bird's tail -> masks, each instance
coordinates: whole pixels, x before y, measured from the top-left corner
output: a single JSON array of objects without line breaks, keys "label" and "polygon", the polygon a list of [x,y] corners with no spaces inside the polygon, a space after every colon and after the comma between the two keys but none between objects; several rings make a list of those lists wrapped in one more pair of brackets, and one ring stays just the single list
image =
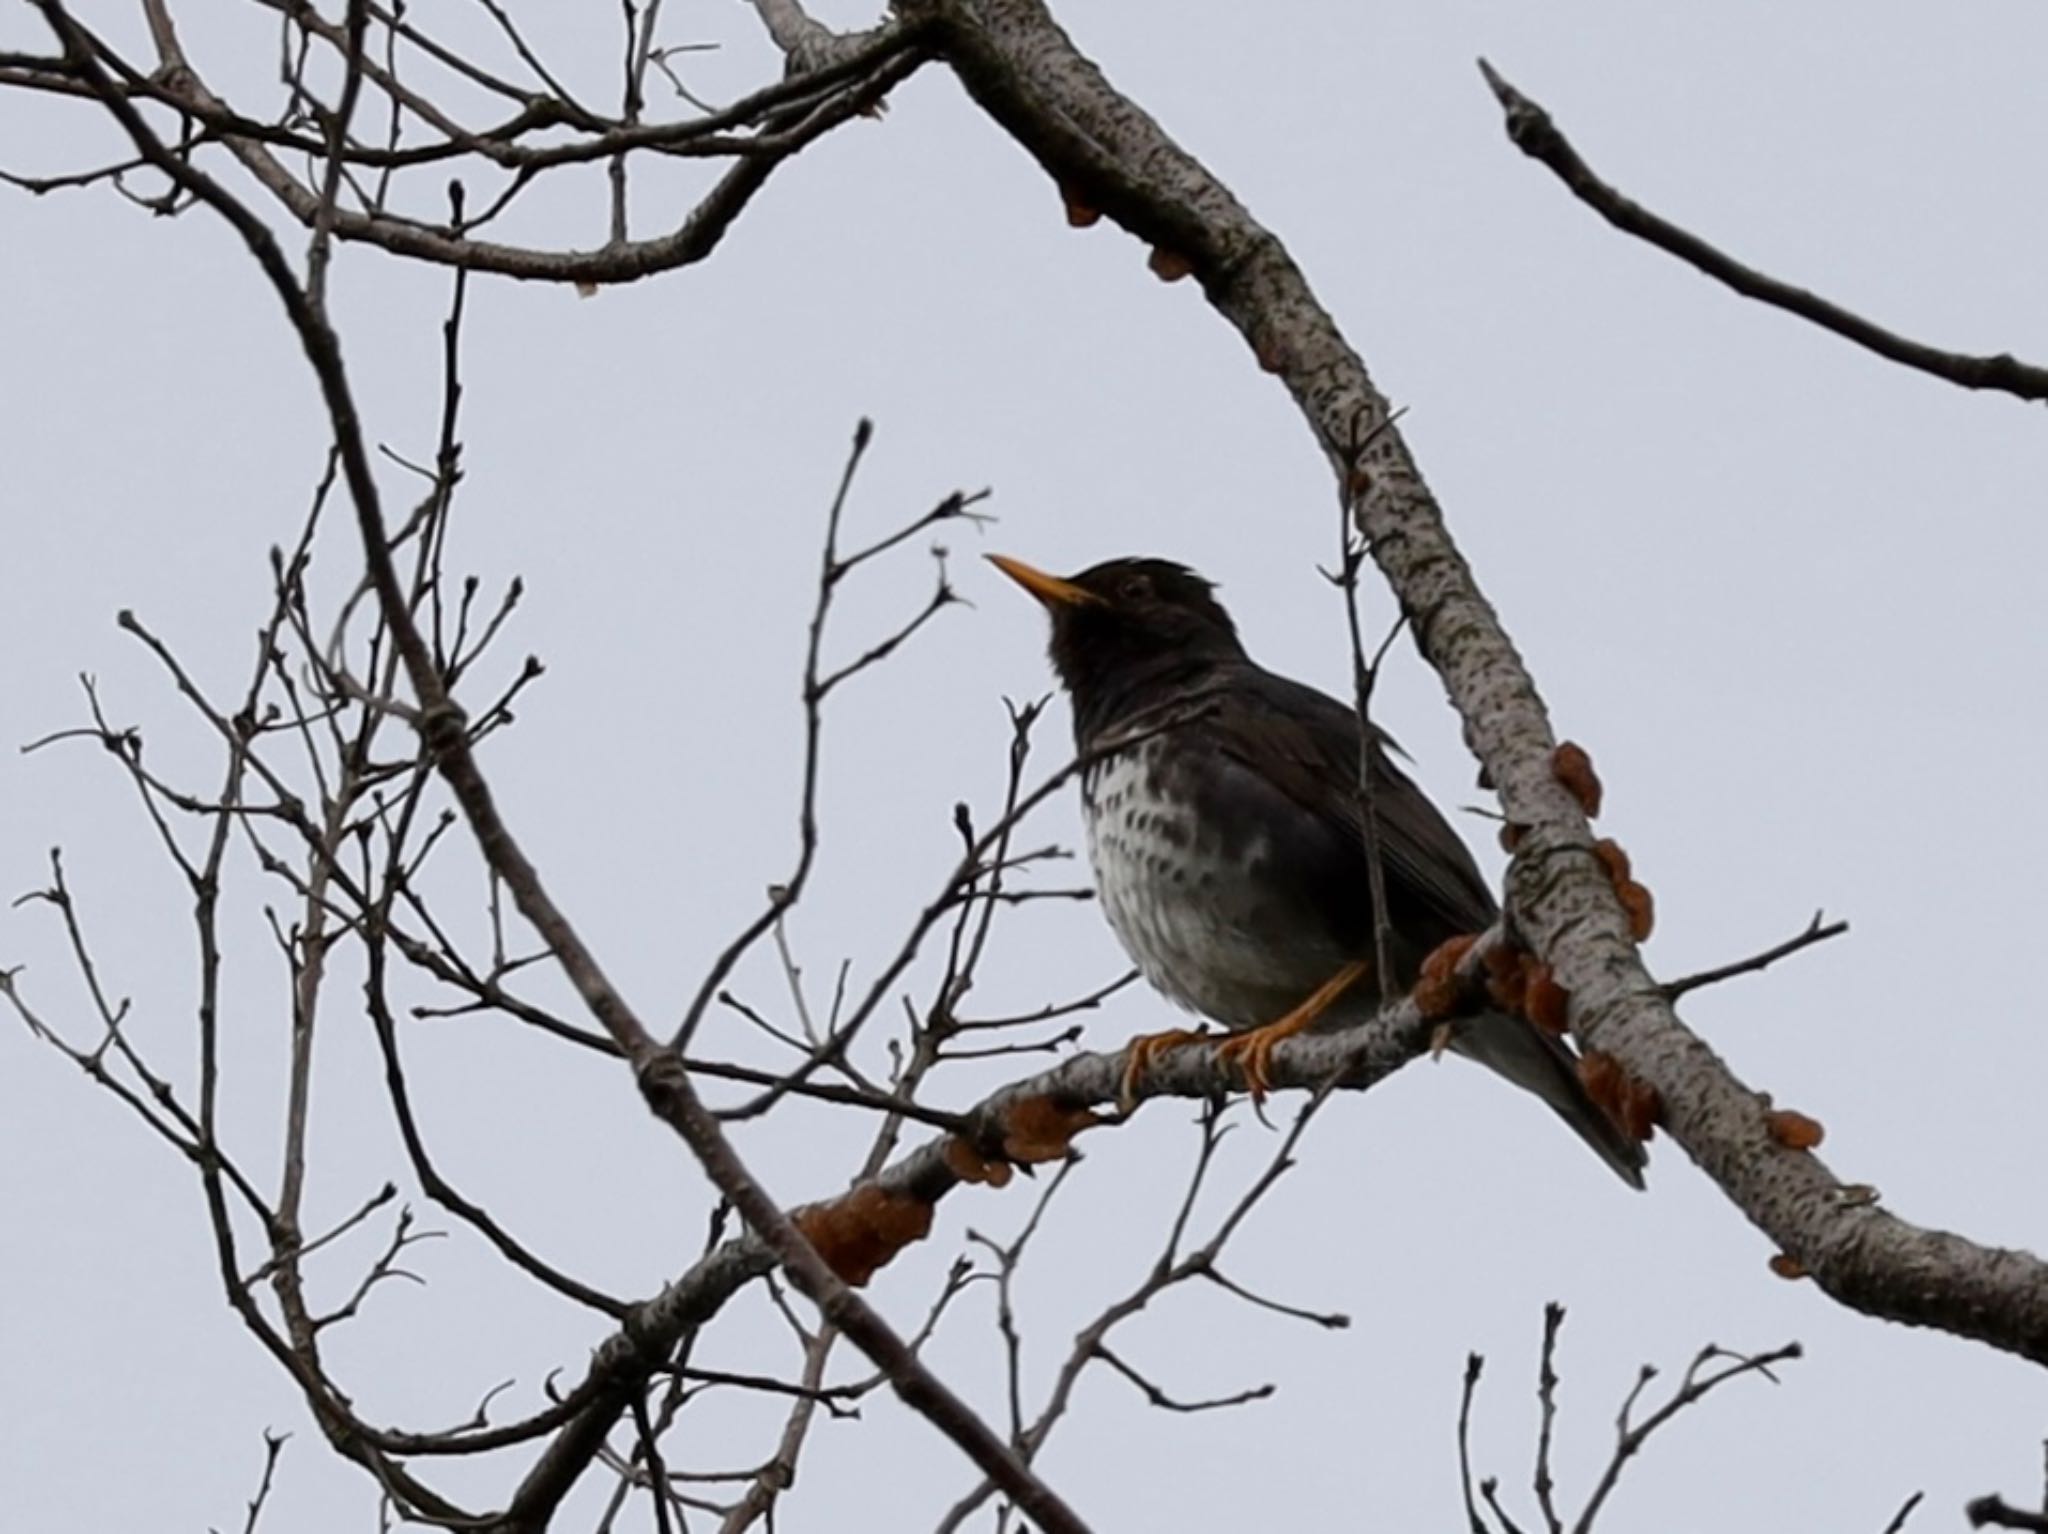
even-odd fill
[{"label": "bird's tail", "polygon": [[1638,1190],[1644,1188],[1645,1149],[1587,1094],[1576,1069],[1576,1058],[1564,1044],[1520,1017],[1488,1012],[1456,1024],[1449,1046],[1544,1100],[1625,1181]]}]

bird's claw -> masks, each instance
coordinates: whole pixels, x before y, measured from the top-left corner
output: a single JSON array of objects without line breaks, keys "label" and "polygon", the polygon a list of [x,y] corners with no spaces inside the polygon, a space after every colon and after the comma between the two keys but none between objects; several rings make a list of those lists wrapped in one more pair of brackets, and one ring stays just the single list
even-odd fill
[{"label": "bird's claw", "polygon": [[1157,1057],[1184,1044],[1204,1042],[1210,1037],[1203,1032],[1181,1029],[1174,1029],[1135,1037],[1126,1048],[1124,1066],[1119,1089],[1119,1107],[1127,1116],[1137,1105],[1139,1083]]},{"label": "bird's claw", "polygon": [[1270,1026],[1235,1035],[1225,1040],[1217,1047],[1216,1061],[1226,1068],[1234,1066],[1241,1071],[1247,1089],[1255,1105],[1261,1104],[1271,1089],[1270,1064],[1273,1051],[1281,1039],[1290,1035]]},{"label": "bird's claw", "polygon": [[1363,960],[1348,962],[1291,1011],[1277,1021],[1230,1037],[1219,1046],[1216,1059],[1225,1066],[1236,1065],[1257,1108],[1271,1089],[1270,1065],[1274,1049],[1282,1042],[1313,1027],[1343,995],[1370,972],[1370,965]]}]

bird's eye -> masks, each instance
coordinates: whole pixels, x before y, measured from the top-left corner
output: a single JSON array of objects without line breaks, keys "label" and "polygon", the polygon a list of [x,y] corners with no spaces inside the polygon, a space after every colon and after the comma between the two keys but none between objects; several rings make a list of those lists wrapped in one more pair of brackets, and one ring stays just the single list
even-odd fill
[{"label": "bird's eye", "polygon": [[1117,590],[1120,600],[1128,602],[1142,601],[1151,595],[1151,584],[1148,578],[1141,574],[1133,574],[1124,577],[1119,583]]}]

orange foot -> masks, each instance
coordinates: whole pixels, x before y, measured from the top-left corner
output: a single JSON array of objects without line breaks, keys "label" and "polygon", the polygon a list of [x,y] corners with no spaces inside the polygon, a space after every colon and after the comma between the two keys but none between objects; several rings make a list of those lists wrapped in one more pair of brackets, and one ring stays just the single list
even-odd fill
[{"label": "orange foot", "polygon": [[1157,1057],[1170,1050],[1186,1044],[1207,1042],[1211,1036],[1202,1032],[1183,1029],[1175,1029],[1135,1037],[1126,1048],[1124,1068],[1119,1093],[1119,1105],[1126,1114],[1136,1107],[1138,1083]]},{"label": "orange foot", "polygon": [[1299,1005],[1277,1021],[1230,1037],[1218,1047],[1217,1059],[1225,1065],[1235,1064],[1241,1069],[1254,1103],[1262,1102],[1270,1089],[1269,1065],[1272,1051],[1280,1042],[1311,1027],[1352,986],[1370,971],[1370,965],[1363,961],[1348,962]]}]

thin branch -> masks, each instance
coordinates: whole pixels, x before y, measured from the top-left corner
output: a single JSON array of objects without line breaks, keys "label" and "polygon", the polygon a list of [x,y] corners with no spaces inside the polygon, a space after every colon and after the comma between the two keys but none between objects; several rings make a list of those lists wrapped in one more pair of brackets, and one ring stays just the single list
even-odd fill
[{"label": "thin branch", "polygon": [[426,1195],[475,1229],[507,1260],[557,1294],[619,1320],[630,1313],[630,1305],[550,1265],[504,1228],[487,1210],[462,1194],[444,1177],[428,1151],[416,1117],[398,1043],[397,1027],[388,1002],[383,943],[374,935],[366,945],[368,973],[365,988],[374,1032],[384,1067],[386,1090],[409,1162]]},{"label": "thin branch", "polygon": [[1575,195],[1615,227],[1669,253],[1747,297],[1790,312],[1889,360],[1967,388],[2004,391],[2026,400],[2048,400],[2048,369],[2021,362],[2009,354],[1974,356],[1941,350],[1907,339],[1806,290],[1776,280],[1732,258],[1699,237],[1640,206],[1594,174],[1544,108],[1523,94],[1482,59],[1478,65],[1505,113],[1505,125],[1512,143],[1551,170]]},{"label": "thin branch", "polygon": [[357,1314],[370,1293],[377,1285],[392,1279],[405,1279],[417,1284],[425,1284],[425,1278],[396,1265],[398,1257],[409,1246],[421,1241],[444,1238],[445,1233],[438,1231],[413,1231],[411,1210],[401,1208],[385,1251],[378,1257],[345,1301],[333,1311],[308,1318],[308,1331],[315,1333],[350,1319]]},{"label": "thin branch", "polygon": [[[514,1019],[594,1053],[620,1058],[618,1047],[607,1036],[580,1027],[505,990],[497,979],[477,975],[445,944],[438,949],[392,927],[387,934],[409,961],[473,998],[471,1002],[448,1008],[414,1007],[411,1015],[418,1018],[453,1016],[483,1010],[499,1011]],[[808,1082],[792,1087],[792,1095],[909,1119],[935,1128],[958,1131],[965,1124],[960,1115],[915,1102],[901,1095],[840,1085]],[[770,1088],[785,1080],[781,1073],[690,1055],[683,1064],[694,1075]]]},{"label": "thin branch", "polygon": [[[700,982],[670,1042],[676,1051],[688,1050],[708,1006],[734,968],[759,939],[773,930],[802,896],[817,858],[820,834],[816,812],[824,736],[824,701],[834,687],[894,650],[939,609],[953,601],[941,564],[937,594],[918,615],[881,646],[828,676],[823,667],[824,643],[836,595],[849,570],[865,555],[848,562],[839,555],[839,538],[846,507],[873,434],[873,423],[864,417],[858,422],[827,513],[801,679],[804,726],[803,765],[797,816],[798,849],[793,872],[770,888],[766,907],[749,921],[718,954]],[[914,529],[959,513],[964,499],[957,493],[911,524]],[[801,1083],[820,1057],[815,1055],[789,1079]],[[843,1059],[843,1050],[830,1051],[833,1064]],[[894,546],[891,538],[876,547]]]},{"label": "thin branch", "polygon": [[265,1456],[258,1487],[247,1507],[242,1534],[257,1534],[258,1526],[273,1485],[275,1472],[282,1450],[290,1437],[290,1433],[276,1433],[266,1430],[263,1436]]},{"label": "thin branch", "polygon": [[1212,1265],[1204,1269],[1201,1276],[1256,1307],[1293,1319],[1304,1321],[1327,1330],[1347,1329],[1352,1323],[1350,1315],[1342,1312],[1325,1312],[1289,1305],[1258,1293],[1232,1280]]},{"label": "thin branch", "polygon": [[1501,1526],[1503,1534],[1523,1534],[1522,1530],[1501,1505],[1498,1499],[1498,1480],[1489,1476],[1480,1482],[1481,1495]]},{"label": "thin branch", "polygon": [[[1655,1366],[1642,1365],[1616,1416],[1614,1449],[1573,1528],[1573,1534],[1589,1534],[1625,1468],[1658,1430],[1726,1382],[1753,1373],[1777,1382],[1772,1366],[1803,1355],[1797,1342],[1754,1357],[1709,1345],[1695,1356],[1669,1398],[1641,1422],[1633,1420],[1637,1405],[1659,1374]],[[1563,1521],[1557,1510],[1551,1465],[1558,1380],[1555,1365],[1557,1342],[1565,1312],[1562,1304],[1546,1304],[1538,1379],[1538,1421],[1534,1490],[1546,1534],[1562,1534]],[[1456,1432],[1460,1473],[1470,1534],[1489,1534],[1474,1498],[1469,1438],[1471,1411],[1484,1361],[1477,1353],[1468,1355]],[[1507,1534],[1519,1534],[1518,1526],[1499,1501],[1497,1478],[1489,1477],[1477,1482],[1482,1499]],[[1917,1496],[1902,1508],[1889,1534],[1897,1534],[1897,1528],[1918,1500]]]},{"label": "thin branch", "polygon": [[[591,1011],[632,1064],[648,1106],[691,1148],[714,1183],[770,1245],[778,1260],[829,1319],[888,1372],[905,1400],[955,1443],[1051,1534],[1080,1534],[1086,1527],[1080,1518],[907,1349],[901,1338],[832,1271],[737,1157],[717,1120],[705,1109],[677,1053],[659,1045],[609,979],[505,825],[470,748],[463,715],[452,701],[415,623],[393,565],[380,500],[337,339],[297,281],[268,227],[216,182],[169,151],[93,59],[91,40],[55,0],[33,0],[64,45],[65,53],[146,159],[224,218],[245,243],[287,311],[321,389],[354,508],[370,578],[387,628],[418,701],[420,737],[473,830],[484,855]],[[551,1508],[568,1489],[565,1471],[580,1458],[587,1439],[565,1435],[529,1476],[528,1489]],[[203,1097],[210,1129],[211,1086]]]},{"label": "thin branch", "polygon": [[[1377,755],[1383,748],[1371,718],[1371,699],[1378,676],[1378,664],[1405,620],[1396,623],[1371,660],[1366,656],[1358,596],[1359,576],[1367,556],[1365,540],[1355,531],[1351,487],[1355,483],[1362,489],[1366,481],[1354,477],[1339,500],[1340,565],[1331,578],[1343,593],[1352,664],[1353,698],[1358,727],[1359,755],[1354,793],[1359,810],[1373,916],[1375,993],[1382,1002],[1388,999],[1392,979],[1391,956],[1394,933],[1386,886],[1377,800],[1380,775],[1375,769]],[[1350,455],[1362,475],[1367,451],[1375,437],[1394,426],[1400,413],[1394,412],[1372,425]]]},{"label": "thin branch", "polygon": [[1556,1412],[1555,1392],[1559,1382],[1554,1366],[1557,1339],[1565,1314],[1562,1304],[1551,1302],[1544,1307],[1544,1329],[1539,1362],[1538,1395],[1540,1417],[1533,1487],[1544,1522],[1551,1534],[1562,1534],[1563,1525],[1555,1507],[1551,1455]]},{"label": "thin branch", "polygon": [[355,1211],[318,1237],[278,1252],[243,1280],[245,1287],[259,1283],[269,1276],[281,1263],[300,1259],[339,1239],[397,1196],[397,1187],[388,1181]]},{"label": "thin branch", "polygon": [[1180,1413],[1197,1413],[1232,1407],[1266,1399],[1273,1395],[1277,1387],[1270,1382],[1226,1396],[1184,1402],[1169,1395],[1110,1349],[1106,1344],[1097,1344],[1094,1355],[1136,1386],[1152,1406],[1165,1410]]},{"label": "thin branch", "polygon": [[1925,1495],[1924,1491],[1916,1491],[1907,1497],[1885,1528],[1882,1534],[1902,1534],[1911,1515],[1923,1500]]},{"label": "thin branch", "polygon": [[645,1397],[637,1391],[633,1396],[632,1408],[638,1436],[638,1452],[644,1459],[647,1468],[646,1485],[652,1503],[657,1534],[673,1534],[667,1472],[659,1450],[658,1439],[648,1412]]},{"label": "thin branch", "polygon": [[[1143,1310],[1165,1292],[1195,1277],[1215,1278],[1220,1254],[1251,1212],[1291,1166],[1299,1140],[1330,1094],[1334,1070],[1318,1083],[1269,1162],[1217,1224],[1208,1241],[1184,1256],[1175,1257],[1192,1208],[1206,1181],[1223,1134],[1216,1105],[1205,1102],[1200,1124],[1201,1140],[1186,1191],[1159,1259],[1136,1286],[1106,1307],[1078,1333],[1038,1416],[1019,1435],[1019,1445],[1027,1460],[1035,1458],[1069,1408],[1075,1386],[1088,1366],[1101,1358],[1101,1349],[1112,1330]],[[937,1525],[937,1534],[953,1534],[997,1488],[986,1480],[951,1507]],[[1344,1320],[1279,1306],[1267,1307],[1324,1326],[1349,1324]]]},{"label": "thin branch", "polygon": [[[1795,1342],[1757,1356],[1741,1355],[1710,1345],[1695,1356],[1673,1396],[1639,1424],[1630,1425],[1632,1407],[1656,1371],[1646,1366],[1622,1407],[1616,1422],[1616,1447],[1574,1527],[1574,1534],[1588,1534],[1626,1465],[1655,1432],[1724,1383],[1753,1373],[1775,1380],[1771,1366],[1804,1356],[1802,1346]],[[1701,1372],[1716,1360],[1727,1360],[1726,1366],[1713,1373]]]},{"label": "thin branch", "polygon": [[689,1383],[706,1386],[728,1386],[772,1394],[791,1396],[825,1406],[836,1416],[853,1416],[857,1414],[838,1404],[857,1397],[861,1392],[858,1386],[848,1385],[825,1387],[805,1382],[791,1382],[760,1375],[692,1367],[675,1369],[676,1377]]},{"label": "thin branch", "polygon": [[588,122],[601,121],[596,115],[580,105],[553,74],[527,42],[517,26],[495,0],[476,0],[507,38],[522,61],[554,98],[568,109],[572,119]]},{"label": "thin branch", "polygon": [[1826,922],[1822,912],[1817,910],[1807,927],[1793,937],[1750,957],[1696,973],[1664,984],[1661,989],[1666,999],[1672,1002],[1691,991],[1739,976],[1764,970],[1782,959],[1847,932],[1850,925],[1845,921]]},{"label": "thin branch", "polygon": [[1210,700],[1198,696],[1141,718],[1124,731],[1080,753],[1027,794],[1015,800],[1011,810],[970,845],[939,893],[921,912],[895,956],[883,966],[843,1024],[834,1030],[817,1050],[766,1093],[722,1115],[727,1121],[749,1118],[763,1114],[825,1065],[836,1063],[878,1009],[921,950],[924,941],[947,913],[960,905],[959,893],[979,879],[991,853],[1005,845],[1015,827],[1090,765],[1208,716]]},{"label": "thin branch", "polygon": [[1483,1355],[1468,1352],[1456,1430],[1456,1440],[1461,1486],[1469,1534],[1491,1534],[1478,1510],[1469,1447],[1470,1418],[1472,1405],[1484,1366]]},{"label": "thin branch", "polygon": [[1140,978],[1140,971],[1131,968],[1114,980],[1071,1001],[1047,1005],[1032,1012],[985,1018],[955,1019],[953,1025],[955,1031],[998,1030],[1044,1022],[1099,1008],[1104,1001],[1133,984]]}]

